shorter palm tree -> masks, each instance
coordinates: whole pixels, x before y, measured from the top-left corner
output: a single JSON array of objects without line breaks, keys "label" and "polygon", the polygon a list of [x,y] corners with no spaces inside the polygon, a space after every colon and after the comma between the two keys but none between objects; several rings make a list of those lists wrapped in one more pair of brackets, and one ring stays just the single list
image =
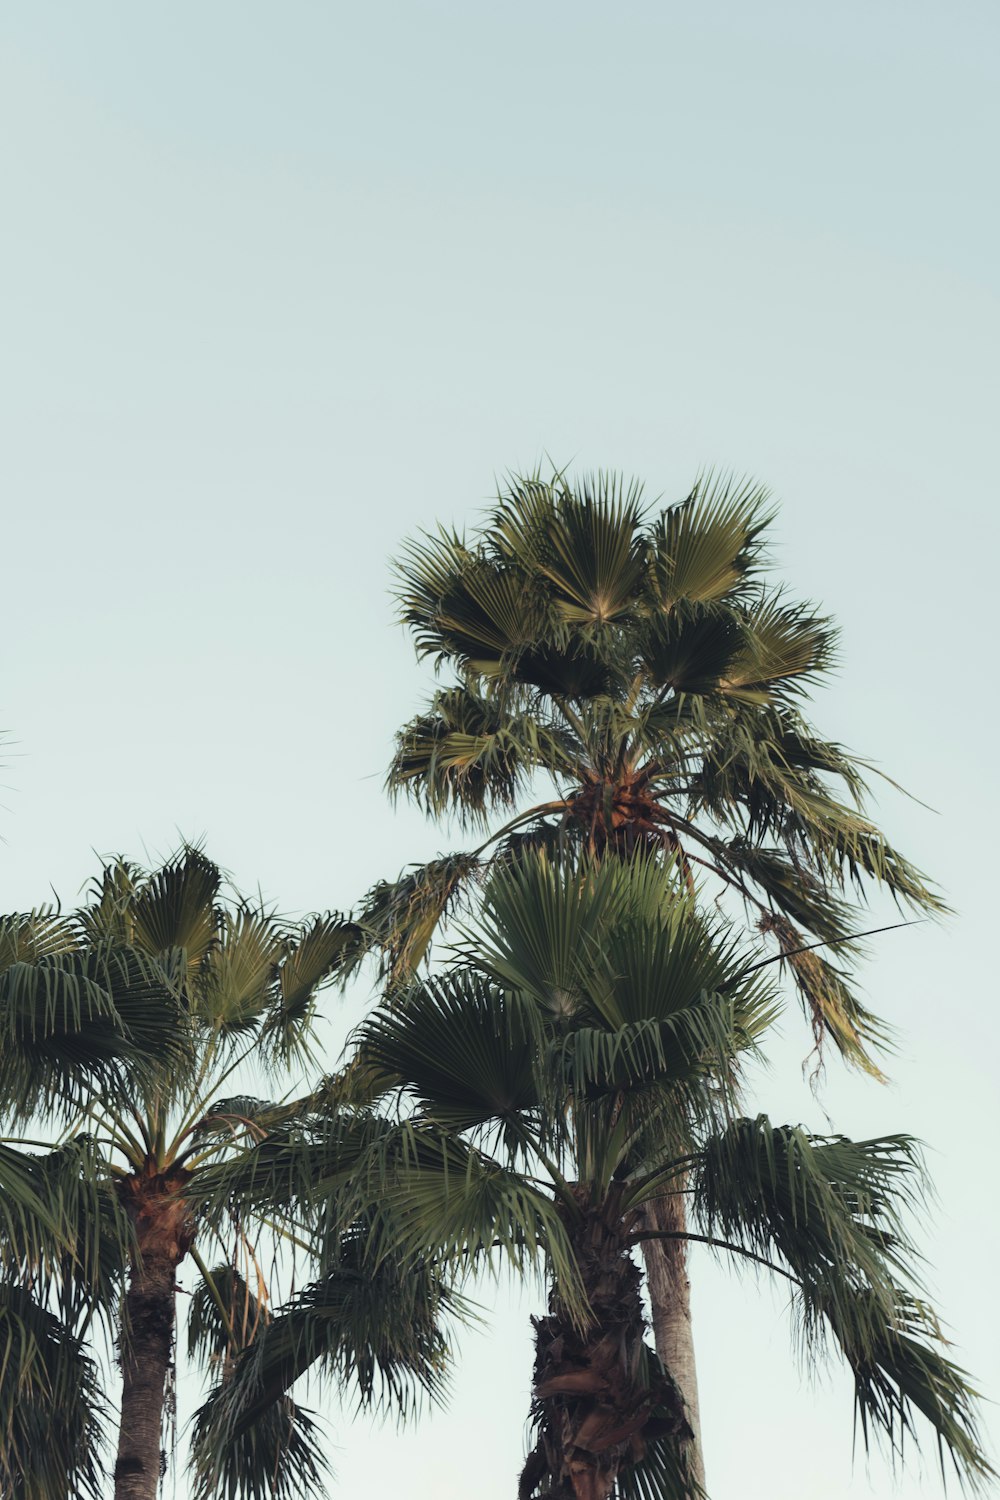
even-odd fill
[{"label": "shorter palm tree", "polygon": [[770,970],[741,950],[724,928],[699,917],[682,875],[639,853],[631,861],[554,861],[533,851],[495,871],[485,889],[480,924],[465,934],[446,973],[408,987],[361,1025],[352,1063],[330,1089],[342,1101],[339,1114],[297,1120],[295,1142],[264,1141],[244,1162],[237,1197],[252,1207],[273,1190],[275,1166],[297,1155],[296,1192],[319,1213],[352,1213],[351,1200],[377,1206],[365,1255],[437,1260],[470,1270],[502,1253],[518,1268],[541,1263],[549,1276],[548,1312],[535,1321],[534,1443],[520,1478],[519,1500],[666,1500],[698,1491],[686,1460],[692,1437],[678,1385],[645,1338],[636,1247],[665,1231],[649,1228],[648,1205],[681,1192],[689,1198],[689,1228],[665,1232],[783,1278],[808,1349],[831,1343],[852,1370],[863,1439],[880,1429],[898,1451],[922,1414],[963,1475],[976,1482],[989,1474],[975,1431],[972,1391],[943,1351],[933,1314],[915,1289],[905,1219],[922,1185],[916,1147],[906,1136],[856,1142],[736,1114],[740,1058],[755,1046],[774,1014]]},{"label": "shorter palm tree", "polygon": [[[99,1443],[108,1405],[86,1340],[100,1326],[118,1343],[123,1388],[113,1486],[116,1500],[155,1500],[175,1335],[178,1267],[187,1259],[198,1272],[190,1339],[194,1352],[212,1359],[223,1393],[230,1363],[272,1324],[265,1244],[273,1241],[272,1258],[297,1237],[294,1204],[275,1193],[263,1219],[232,1211],[226,1183],[248,1149],[266,1138],[274,1104],[233,1091],[248,1066],[274,1080],[308,1058],[317,990],[336,970],[354,935],[350,924],[326,915],[292,926],[244,899],[223,900],[220,870],[198,850],[188,848],[151,873],[119,859],[104,868],[86,905],[68,915],[45,913],[6,919],[0,930],[11,938],[0,983],[0,1024],[21,1043],[17,1060],[3,1053],[0,1099],[15,1120],[57,1102],[70,1131],[56,1148],[31,1157],[23,1149],[0,1154],[0,1174],[18,1190],[0,1224],[4,1274],[0,1334],[18,1359],[4,1363],[0,1388],[0,1429],[10,1494],[37,1500],[103,1493]],[[379,1287],[361,1287],[353,1321],[327,1306],[328,1344],[337,1349],[344,1377],[381,1358],[403,1384],[439,1381],[443,1351],[433,1300],[419,1306],[420,1327],[388,1329],[386,1272]],[[198,1456],[201,1492],[252,1495],[305,1493],[322,1468],[308,1416],[288,1400],[254,1442],[215,1461]],[[48,1422],[59,1440],[53,1445],[38,1441]],[[18,1072],[25,1058],[36,1066],[34,1079]]]},{"label": "shorter palm tree", "polygon": [[174,994],[143,956],[98,945],[82,953],[67,922],[47,908],[0,919],[0,1119],[11,1134],[0,1140],[0,1493],[32,1500],[69,1494],[100,1498],[103,1397],[97,1367],[80,1333],[98,1310],[109,1305],[122,1268],[120,1248],[128,1233],[127,1220],[104,1187],[100,1155],[92,1139],[81,1135],[51,1147],[23,1134],[40,1115],[57,1124],[80,1110],[93,1093],[121,1103],[139,1080],[148,1080],[148,1057],[170,1057],[177,1045],[179,1011]]}]

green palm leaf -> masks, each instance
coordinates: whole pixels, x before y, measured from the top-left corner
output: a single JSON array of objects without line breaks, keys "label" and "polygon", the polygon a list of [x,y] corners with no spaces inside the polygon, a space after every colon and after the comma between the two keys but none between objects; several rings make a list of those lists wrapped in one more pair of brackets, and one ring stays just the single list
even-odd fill
[{"label": "green palm leaf", "polygon": [[736,610],[718,602],[697,602],[679,601],[670,612],[651,615],[640,630],[640,651],[651,682],[660,691],[668,687],[679,693],[705,694],[744,687],[741,678],[741,663],[753,652],[746,625]]},{"label": "green palm leaf", "polygon": [[193,978],[218,940],[217,903],[222,881],[219,868],[197,848],[189,846],[140,881],[128,907],[132,944],[156,958],[182,952],[187,977]]},{"label": "green palm leaf", "polygon": [[196,1412],[192,1446],[194,1500],[306,1500],[323,1493],[330,1466],[320,1443],[320,1430],[311,1413],[287,1396],[267,1404],[252,1423],[233,1436],[228,1404],[236,1391],[225,1383]]},{"label": "green palm leaf", "polygon": [[26,1289],[0,1282],[0,1491],[11,1500],[64,1500],[69,1494],[84,1500],[100,1500],[103,1493],[100,1458],[104,1444],[104,1402],[95,1367],[81,1345],[60,1320],[34,1300]]},{"label": "green palm leaf", "polygon": [[29,912],[0,917],[0,974],[16,963],[32,963],[42,958],[74,951],[79,945],[77,930],[71,918],[49,907],[41,907]]},{"label": "green palm leaf", "polygon": [[45,1182],[40,1176],[36,1159],[6,1142],[0,1142],[0,1262],[6,1271],[9,1266],[35,1265],[49,1257],[57,1258],[65,1251],[69,1241],[69,1232],[57,1205],[49,1202]]},{"label": "green palm leaf", "polygon": [[40,1108],[77,1106],[96,1087],[110,1094],[129,1089],[129,1078],[180,1056],[186,1043],[178,997],[162,966],[135,950],[106,942],[84,951],[44,954],[34,962],[15,962],[0,974],[0,1094],[14,1118],[23,1118]]},{"label": "green palm leaf", "polygon": [[511,714],[504,706],[464,686],[437,694],[430,712],[414,720],[401,731],[387,783],[392,793],[405,792],[434,814],[452,809],[471,822],[493,808],[510,805],[534,768],[555,763],[568,769],[574,762],[572,742],[565,732],[550,729],[533,714]]},{"label": "green palm leaf", "polygon": [[411,987],[392,1008],[374,1012],[363,1024],[357,1036],[357,1064],[373,1094],[384,1094],[402,1087],[425,1116],[459,1133],[489,1121],[512,1120],[538,1103],[538,1080],[535,1062],[539,1030],[528,1008],[476,976],[454,976]]},{"label": "green palm leaf", "polygon": [[888,1315],[881,1297],[867,1289],[855,1294],[848,1304],[837,1296],[825,1297],[821,1287],[811,1301],[809,1315],[823,1318],[854,1376],[856,1415],[866,1448],[872,1435],[881,1435],[888,1443],[895,1459],[903,1459],[907,1439],[919,1443],[918,1415],[926,1421],[936,1437],[943,1476],[947,1455],[960,1479],[985,1494],[998,1478],[984,1456],[976,1418],[976,1394],[966,1373],[943,1353],[947,1345],[932,1309],[904,1289],[898,1289]]},{"label": "green palm leaf", "polygon": [[550,581],[555,606],[562,619],[573,625],[600,626],[630,612],[644,572],[645,550],[641,529],[641,487],[634,483],[626,485],[617,475],[605,473],[584,477],[575,492],[563,483],[556,483],[543,530],[535,530],[533,562],[541,574]]},{"label": "green palm leaf", "polygon": [[859,1419],[866,1444],[871,1426],[882,1431],[897,1450],[913,1428],[914,1414],[923,1414],[964,1478],[978,1485],[992,1473],[980,1449],[973,1411],[975,1395],[961,1371],[940,1353],[941,1338],[932,1314],[920,1298],[900,1284],[903,1277],[913,1282],[917,1255],[906,1228],[906,1210],[921,1203],[921,1175],[915,1142],[904,1135],[854,1143],[843,1137],[811,1137],[798,1127],[774,1126],[760,1115],[754,1120],[739,1120],[701,1147],[693,1177],[695,1211],[708,1234],[787,1266],[800,1289],[797,1302],[806,1339],[817,1343],[830,1333],[854,1372]]},{"label": "green palm leaf", "polygon": [[357,917],[358,940],[347,955],[346,967],[354,967],[371,947],[379,951],[381,971],[390,989],[411,978],[428,953],[432,938],[446,914],[462,905],[481,868],[479,857],[474,853],[443,856],[422,866],[415,866],[394,882],[379,882],[366,896]]},{"label": "green palm leaf", "polygon": [[46,1152],[15,1151],[10,1145],[0,1145],[0,1266],[6,1278],[31,1285],[36,1295],[58,1311],[69,1327],[76,1327],[81,1318],[103,1320],[109,1328],[122,1292],[128,1258],[133,1241],[130,1226],[113,1189],[101,1151],[95,1141],[81,1134]]},{"label": "green palm leaf", "polygon": [[763,595],[745,611],[743,618],[746,634],[744,649],[731,665],[728,676],[729,690],[756,688],[765,691],[769,697],[802,693],[817,682],[834,665],[837,633],[829,620],[818,615],[807,606],[787,602],[780,591]]},{"label": "green palm leaf", "polygon": [[660,608],[670,608],[680,599],[714,601],[738,593],[752,579],[759,554],[762,534],[772,518],[766,489],[746,480],[708,475],[699,480],[687,501],[664,512],[653,528],[651,590]]}]

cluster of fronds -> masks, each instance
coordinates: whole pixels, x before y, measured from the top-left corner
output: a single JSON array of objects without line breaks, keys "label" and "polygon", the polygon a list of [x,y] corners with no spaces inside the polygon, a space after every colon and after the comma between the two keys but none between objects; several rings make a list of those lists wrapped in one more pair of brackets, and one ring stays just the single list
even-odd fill
[{"label": "cluster of fronds", "polygon": [[[773,588],[767,577],[766,539],[772,516],[765,491],[752,483],[705,477],[683,503],[660,510],[643,506],[640,487],[604,473],[572,485],[561,473],[513,478],[474,536],[443,531],[411,543],[398,570],[401,618],[413,634],[417,652],[454,676],[402,731],[387,782],[391,791],[412,797],[434,816],[448,814],[489,832],[480,849],[442,857],[372,891],[359,916],[360,943],[378,950],[390,982],[402,982],[427,955],[434,930],[473,897],[487,867],[522,848],[570,845],[625,855],[646,844],[681,860],[689,879],[705,868],[741,899],[785,954],[818,941],[838,943],[835,965],[819,955],[787,966],[814,1025],[817,1044],[830,1040],[847,1060],[873,1073],[888,1033],[853,992],[849,938],[862,925],[850,903],[879,885],[917,911],[941,911],[941,901],[918,870],[887,842],[865,810],[869,767],[811,729],[803,714],[805,696],[835,661],[836,632],[828,619]],[[802,943],[787,942],[786,920],[804,933]],[[531,789],[539,779],[547,794],[532,804]]]}]

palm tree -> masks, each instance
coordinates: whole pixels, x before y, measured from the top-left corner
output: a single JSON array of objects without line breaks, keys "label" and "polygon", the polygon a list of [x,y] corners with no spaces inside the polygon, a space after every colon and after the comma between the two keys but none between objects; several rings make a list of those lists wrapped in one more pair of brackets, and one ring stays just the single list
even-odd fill
[{"label": "palm tree", "polygon": [[[77,1330],[94,1311],[108,1306],[120,1265],[115,1253],[126,1225],[113,1200],[102,1189],[102,1172],[93,1141],[82,1135],[44,1151],[20,1134],[0,1140],[0,1492],[29,1500],[72,1494],[99,1500],[102,1395],[96,1366]],[[78,1110],[93,1092],[121,1102],[137,1080],[148,1079],[147,1058],[169,1056],[176,1044],[178,1011],[173,993],[142,955],[97,945],[81,953],[67,924],[51,909],[0,919],[0,1114],[9,1129],[24,1131],[40,1113],[56,1121]]]},{"label": "palm tree", "polygon": [[[541,1262],[549,1280],[548,1312],[535,1321],[534,1443],[520,1478],[519,1500],[671,1500],[700,1492],[689,1463],[691,1427],[675,1378],[644,1339],[640,1276],[631,1253],[659,1237],[707,1243],[734,1261],[778,1274],[791,1289],[793,1314],[809,1351],[832,1345],[852,1370],[863,1442],[880,1429],[897,1452],[922,1415],[964,1476],[976,1483],[991,1474],[979,1448],[967,1380],[944,1354],[936,1320],[912,1281],[915,1253],[904,1222],[922,1186],[917,1149],[905,1135],[858,1142],[738,1115],[740,1058],[753,1047],[775,1013],[771,970],[738,944],[723,922],[700,918],[682,870],[640,853],[627,862],[524,852],[489,875],[477,928],[464,930],[452,963],[432,978],[401,987],[361,1025],[352,1062],[337,1081],[340,1109],[296,1117],[296,1142],[265,1141],[244,1161],[237,1199],[252,1210],[272,1192],[276,1160],[296,1162],[297,1190],[320,1216],[376,1203],[366,1254],[449,1262],[468,1271],[503,1254],[519,1269]],[[650,1227],[649,1204],[682,1196],[690,1202],[690,1228],[663,1231]],[[244,1423],[256,1373],[242,1370],[233,1378]]]},{"label": "palm tree", "polygon": [[[321,915],[294,926],[244,899],[222,900],[220,870],[197,849],[188,848],[150,873],[120,859],[105,866],[86,905],[71,914],[43,913],[5,919],[17,952],[0,977],[0,1018],[21,1035],[21,1057],[42,1053],[33,1085],[17,1077],[20,1061],[0,1064],[0,1096],[19,1119],[57,1101],[70,1126],[58,1146],[37,1157],[11,1151],[0,1156],[4,1185],[21,1173],[15,1211],[0,1222],[5,1275],[0,1316],[20,1364],[3,1367],[0,1425],[9,1492],[33,1500],[100,1492],[99,1444],[106,1402],[87,1338],[102,1325],[118,1343],[122,1385],[114,1484],[115,1500],[154,1500],[160,1480],[163,1420],[169,1415],[178,1269],[187,1258],[198,1272],[188,1343],[214,1368],[220,1384],[208,1403],[223,1401],[229,1367],[272,1323],[264,1246],[270,1237],[280,1273],[280,1246],[297,1241],[295,1207],[287,1195],[274,1194],[264,1218],[231,1211],[227,1182],[250,1145],[265,1139],[278,1106],[232,1090],[249,1063],[275,1080],[308,1058],[317,989],[334,974],[355,934],[349,922]],[[417,1318],[392,1323],[389,1308],[403,1305],[388,1267],[378,1284],[362,1282],[349,1317],[327,1307],[327,1353],[345,1379],[360,1372],[362,1398],[374,1388],[366,1366],[372,1362],[401,1388],[439,1383],[444,1345],[436,1323],[435,1287],[428,1282],[410,1292]],[[201,1494],[255,1495],[305,1493],[320,1479],[321,1463],[308,1415],[286,1398],[238,1452],[212,1452],[210,1416],[205,1418],[196,1479]],[[348,1274],[345,1230],[325,1247],[321,1267],[327,1288]],[[131,1049],[127,1074],[118,1063],[123,1032]],[[44,1439],[54,1412],[59,1453]],[[82,1052],[86,1041],[97,1051],[97,1068]],[[77,1021],[82,1008],[91,1024],[83,1037]]]},{"label": "palm tree", "polygon": [[[486,835],[475,849],[443,856],[371,891],[360,919],[392,982],[402,982],[420,962],[440,921],[474,894],[485,871],[523,847],[585,847],[597,858],[649,847],[679,860],[689,882],[699,871],[741,903],[757,927],[776,941],[811,1022],[817,1051],[828,1038],[848,1061],[881,1077],[874,1054],[887,1030],[853,993],[844,947],[860,924],[852,900],[881,885],[903,906],[938,912],[942,904],[919,871],[889,844],[865,811],[867,766],[813,730],[802,714],[802,698],[831,666],[836,639],[830,622],[768,583],[764,545],[772,514],[760,486],[702,479],[680,506],[645,510],[639,487],[603,473],[575,488],[559,473],[551,479],[513,478],[473,538],[444,531],[410,544],[399,567],[401,618],[414,635],[417,653],[451,674],[424,711],[401,730],[388,788]],[[697,1431],[697,1393],[684,1242],[671,1237],[647,1254],[658,1353],[681,1383]],[[683,1232],[684,1199],[677,1197],[647,1210],[665,1236]]]}]

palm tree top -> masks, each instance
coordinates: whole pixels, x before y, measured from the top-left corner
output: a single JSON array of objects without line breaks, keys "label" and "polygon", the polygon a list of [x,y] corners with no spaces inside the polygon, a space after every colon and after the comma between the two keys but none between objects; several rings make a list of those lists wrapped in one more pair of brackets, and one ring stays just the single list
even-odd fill
[{"label": "palm tree top", "polygon": [[[574,487],[560,472],[551,478],[510,476],[508,486],[471,539],[443,529],[408,545],[397,569],[401,620],[413,631],[418,654],[458,667],[464,679],[509,691],[539,689],[571,698],[627,694],[639,666],[662,691],[669,676],[685,680],[679,650],[671,658],[663,631],[664,617],[687,613],[702,623],[701,637],[713,634],[714,662],[732,666],[725,688],[736,696],[754,693],[754,668],[762,669],[762,692],[794,693],[796,681],[828,665],[835,638],[828,621],[788,605],[765,586],[766,534],[774,515],[765,490],[750,482],[704,476],[682,503],[660,510],[642,503],[640,486],[607,472],[585,477]],[[737,603],[758,614],[755,640],[740,631]]]},{"label": "palm tree top", "polygon": [[431,658],[445,679],[428,706],[400,731],[387,783],[392,794],[409,796],[430,813],[482,830],[480,847],[440,858],[372,889],[360,921],[393,979],[406,976],[425,955],[438,922],[473,893],[484,867],[525,847],[571,843],[620,856],[646,844],[679,859],[692,880],[700,869],[733,894],[785,957],[819,1043],[828,1037],[849,1060],[877,1074],[872,1054],[886,1041],[886,1029],[852,992],[847,944],[866,924],[854,907],[878,887],[917,912],[943,912],[942,900],[921,872],[887,840],[868,812],[868,779],[875,768],[817,732],[806,717],[807,698],[835,663],[837,631],[829,618],[772,584],[766,544],[775,511],[764,488],[748,480],[704,475],[677,506],[644,505],[640,485],[605,472],[572,481],[560,472],[511,477],[478,528],[467,536],[444,530],[410,543],[397,570],[400,617],[412,634],[418,655]]}]

